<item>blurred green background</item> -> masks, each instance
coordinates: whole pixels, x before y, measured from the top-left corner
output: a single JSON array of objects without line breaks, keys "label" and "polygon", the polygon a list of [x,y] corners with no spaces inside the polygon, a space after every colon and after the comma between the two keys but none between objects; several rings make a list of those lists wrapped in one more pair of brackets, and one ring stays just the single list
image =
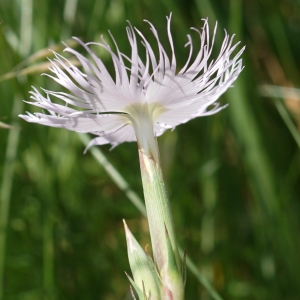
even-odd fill
[{"label": "blurred green background", "polygon": [[[300,193],[300,99],[298,87],[300,83],[300,0],[294,0],[190,0],[141,0],[84,0],[0,0],[0,9],[0,185],[0,300],[67,299],[130,299],[129,283],[123,271],[129,271],[122,219],[126,219],[130,228],[143,246],[150,242],[146,220],[116,185],[90,152],[83,156],[84,146],[76,133],[27,123],[16,116],[20,113],[39,110],[21,101],[29,98],[28,92],[32,86],[55,90],[62,90],[48,78],[39,74],[46,71],[43,64],[50,53],[40,53],[37,59],[28,59],[31,55],[77,36],[86,42],[99,40],[101,34],[108,38],[108,29],[112,32],[122,52],[129,53],[130,49],[125,32],[126,19],[136,26],[151,40],[150,28],[142,19],[148,19],[155,25],[167,50],[166,16],[173,12],[172,27],[178,64],[181,68],[187,60],[186,35],[191,33],[195,42],[199,37],[188,28],[202,26],[201,18],[208,17],[211,30],[218,19],[218,30],[215,48],[216,55],[224,36],[223,27],[247,48],[243,56],[245,68],[235,84],[220,100],[221,104],[229,103],[229,107],[216,115],[196,119],[159,138],[164,173],[172,204],[179,242],[202,273],[224,299],[291,300],[300,298],[300,237],[299,233]],[[126,143],[111,151],[106,145],[100,149],[140,197],[142,192],[136,143]],[[189,270],[185,299],[213,299],[210,294]],[[104,62],[110,64],[108,55],[100,54]]]}]

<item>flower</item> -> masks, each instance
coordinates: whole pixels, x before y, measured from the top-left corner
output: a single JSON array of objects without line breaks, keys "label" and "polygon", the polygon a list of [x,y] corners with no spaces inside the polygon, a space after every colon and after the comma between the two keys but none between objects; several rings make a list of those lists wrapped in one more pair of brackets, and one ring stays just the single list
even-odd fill
[{"label": "flower", "polygon": [[[178,73],[171,30],[171,14],[167,19],[167,31],[171,52],[170,58],[161,43],[154,25],[147,21],[156,40],[158,48],[158,59],[152,47],[140,31],[130,25],[126,28],[128,38],[131,48],[131,58],[128,57],[120,51],[112,35],[110,34],[116,48],[115,53],[101,36],[102,43],[84,43],[76,38],[90,56],[90,60],[67,45],[64,51],[71,53],[77,58],[81,65],[81,70],[65,58],[57,53],[53,52],[55,57],[51,62],[50,70],[53,74],[49,76],[71,93],[43,90],[47,96],[43,96],[35,87],[31,94],[32,104],[47,110],[49,114],[37,113],[19,116],[27,121],[54,127],[64,128],[78,132],[89,133],[97,135],[88,146],[110,144],[114,147],[123,142],[138,141],[140,147],[147,148],[146,144],[152,148],[149,135],[161,136],[167,129],[173,129],[178,125],[197,117],[214,114],[226,106],[220,107],[216,101],[232,84],[243,69],[241,57],[244,47],[231,59],[233,51],[237,48],[239,43],[233,44],[233,38],[228,35],[226,31],[219,55],[215,60],[210,60],[215,37],[217,25],[215,26],[212,41],[210,37],[208,23],[205,19],[202,31],[192,28],[200,37],[200,48],[195,56],[191,36],[187,35],[188,41],[185,46],[190,48],[186,64]],[[114,66],[115,78],[113,79],[101,59],[90,49],[90,45],[96,45],[105,49],[110,55]],[[137,37],[140,38],[146,53],[145,62],[139,57]],[[61,100],[67,105],[62,105],[51,101],[52,96]],[[212,109],[207,109],[213,105]]]}]

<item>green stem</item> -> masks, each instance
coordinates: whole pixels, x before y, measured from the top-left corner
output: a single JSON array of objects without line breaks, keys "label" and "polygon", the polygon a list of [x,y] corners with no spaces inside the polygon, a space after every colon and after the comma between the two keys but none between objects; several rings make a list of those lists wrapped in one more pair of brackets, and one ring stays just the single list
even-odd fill
[{"label": "green stem", "polygon": [[139,155],[144,194],[152,245],[153,253],[155,261],[162,279],[162,299],[172,299],[180,300],[184,299],[184,286],[181,273],[180,261],[177,243],[175,234],[174,225],[171,208],[166,189],[164,184],[162,172],[160,165],[153,157],[146,154],[143,149],[139,148]]},{"label": "green stem", "polygon": [[[146,209],[139,195],[134,191],[132,189],[128,183],[122,175],[115,168],[108,160],[98,147],[93,147],[89,149],[89,150],[96,160],[102,166],[113,181],[118,187],[128,198],[132,203],[139,211],[143,216],[147,217]],[[90,141],[89,135],[80,133],[78,136],[84,145],[87,147]]]},{"label": "green stem", "polygon": [[[147,217],[145,208],[142,199],[138,196],[136,192],[132,190],[128,183],[125,179],[118,171],[109,161],[99,148],[100,147],[93,147],[89,150],[99,164],[102,165],[105,170],[113,181],[128,198],[143,216]],[[209,281],[203,276],[194,262],[186,255],[186,265],[189,270],[197,279],[204,287],[210,295],[212,299],[217,300],[224,300],[218,293]],[[81,133],[77,135],[85,146],[89,145],[90,140],[89,135]],[[183,256],[184,254],[183,250],[179,246],[180,255]]]},{"label": "green stem", "polygon": [[43,286],[45,294],[44,300],[45,299],[49,300],[53,299],[54,287],[54,276],[53,278],[54,270],[54,257],[53,234],[53,226],[52,213],[51,208],[47,207],[47,211],[45,212],[45,216],[43,222]]},{"label": "green stem", "polygon": [[300,136],[299,132],[292,119],[281,100],[277,98],[275,98],[275,104],[277,109],[285,123],[290,132],[293,137],[299,148],[300,150]]}]

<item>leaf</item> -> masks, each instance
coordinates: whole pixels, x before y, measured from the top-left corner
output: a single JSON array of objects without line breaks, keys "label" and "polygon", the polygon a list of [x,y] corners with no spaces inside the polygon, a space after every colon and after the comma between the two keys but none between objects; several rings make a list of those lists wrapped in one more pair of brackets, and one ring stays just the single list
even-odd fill
[{"label": "leaf", "polygon": [[[40,50],[33,54],[13,68],[12,71],[0,76],[0,81],[2,81],[17,77],[22,75],[26,75],[44,72],[47,71],[51,64],[48,60],[37,64],[29,65],[40,59],[44,59],[49,56],[53,56],[53,51],[57,52],[62,51],[65,45],[61,43],[52,45],[50,49],[46,48]],[[69,40],[65,43],[74,48],[78,43],[74,40]],[[74,58],[69,60],[72,64],[76,66],[80,65],[79,61]]]},{"label": "leaf", "polygon": [[[47,61],[48,62],[44,62],[30,66],[21,70],[13,71],[10,72],[5,74],[0,77],[0,81],[4,81],[9,79],[24,75],[28,75],[37,73],[41,73],[47,71],[51,66],[51,62]],[[76,66],[80,65],[79,61],[76,59],[69,59],[69,62]]]},{"label": "leaf", "polygon": [[14,127],[10,125],[2,122],[0,122],[0,128],[11,129]]}]

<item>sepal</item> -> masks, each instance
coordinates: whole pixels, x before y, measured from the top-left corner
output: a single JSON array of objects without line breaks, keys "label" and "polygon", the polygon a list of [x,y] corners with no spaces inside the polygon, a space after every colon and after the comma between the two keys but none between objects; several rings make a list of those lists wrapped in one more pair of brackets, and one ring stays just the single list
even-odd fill
[{"label": "sepal", "polygon": [[171,242],[168,231],[166,225],[165,226],[165,232],[167,244],[167,266],[168,272],[173,273],[178,273],[178,268],[176,262],[175,256]]},{"label": "sepal", "polygon": [[126,236],[127,246],[129,262],[133,277],[130,281],[132,285],[136,291],[140,300],[148,299],[155,300],[161,300],[160,293],[160,279],[155,267],[153,263],[149,257],[142,248],[136,240],[128,228],[124,220],[124,224]]},{"label": "sepal", "polygon": [[182,278],[182,274],[177,265],[176,259],[167,228],[165,227],[165,235],[167,247],[167,262],[164,266],[161,273],[162,281],[162,298],[165,300],[173,299],[184,300],[184,286]]},{"label": "sepal", "polygon": [[154,262],[151,256],[148,252],[147,250],[148,246],[148,244],[145,248],[145,253],[146,253],[149,266],[151,269],[153,274],[155,275],[154,278],[156,282],[156,285],[160,288],[162,284],[162,282],[161,277],[155,264],[154,263]]}]

